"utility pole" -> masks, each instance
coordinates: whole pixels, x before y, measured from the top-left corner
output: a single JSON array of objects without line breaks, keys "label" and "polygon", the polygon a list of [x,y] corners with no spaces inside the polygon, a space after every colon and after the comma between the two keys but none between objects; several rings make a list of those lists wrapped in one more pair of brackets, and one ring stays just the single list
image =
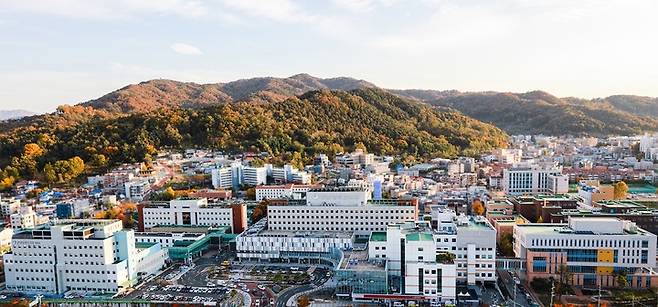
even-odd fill
[{"label": "utility pole", "polygon": [[603,282],[599,281],[598,290],[598,294],[597,307],[600,307],[601,305],[601,283]]}]

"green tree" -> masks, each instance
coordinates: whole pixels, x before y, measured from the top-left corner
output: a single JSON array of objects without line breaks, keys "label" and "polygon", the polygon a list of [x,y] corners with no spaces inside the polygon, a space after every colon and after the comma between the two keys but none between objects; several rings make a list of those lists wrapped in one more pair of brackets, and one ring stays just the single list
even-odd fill
[{"label": "green tree", "polygon": [[44,178],[47,183],[50,184],[57,182],[58,178],[57,174],[54,169],[54,168],[51,163],[47,163],[44,167],[43,172]]}]

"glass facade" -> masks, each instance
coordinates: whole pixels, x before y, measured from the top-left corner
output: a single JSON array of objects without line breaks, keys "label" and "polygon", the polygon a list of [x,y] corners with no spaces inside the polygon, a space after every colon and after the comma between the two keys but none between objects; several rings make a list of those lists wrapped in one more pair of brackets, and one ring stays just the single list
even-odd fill
[{"label": "glass facade", "polygon": [[361,271],[357,270],[339,270],[336,271],[337,286],[336,290],[338,294],[344,294],[351,295],[352,293],[363,294],[386,294],[388,289],[387,280],[387,275],[386,270],[365,270]]},{"label": "glass facade", "polygon": [[597,250],[573,250],[569,249],[571,250],[567,250],[567,261],[572,262],[597,262]]},{"label": "glass facade", "polygon": [[536,272],[546,272],[547,264],[546,257],[534,257],[533,260],[533,271]]}]

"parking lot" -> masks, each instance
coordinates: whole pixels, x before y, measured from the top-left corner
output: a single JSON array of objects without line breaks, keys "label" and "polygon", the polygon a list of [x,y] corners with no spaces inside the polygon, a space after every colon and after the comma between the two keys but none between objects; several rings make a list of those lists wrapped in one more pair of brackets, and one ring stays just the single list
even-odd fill
[{"label": "parking lot", "polygon": [[143,299],[161,302],[182,302],[205,303],[227,306],[244,306],[248,300],[253,307],[274,306],[280,294],[285,300],[290,296],[291,290],[302,286],[311,288],[325,283],[332,275],[329,269],[305,265],[275,264],[266,263],[260,264],[244,264],[233,261],[232,255],[226,254],[209,253],[196,260],[193,265],[174,265],[159,276],[148,282],[129,294],[125,298]]}]

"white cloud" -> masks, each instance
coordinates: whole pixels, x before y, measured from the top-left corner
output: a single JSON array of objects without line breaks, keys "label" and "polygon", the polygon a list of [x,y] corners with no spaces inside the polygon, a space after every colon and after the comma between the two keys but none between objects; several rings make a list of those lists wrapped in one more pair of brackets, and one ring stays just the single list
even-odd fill
[{"label": "white cloud", "polygon": [[174,52],[185,55],[200,55],[203,53],[202,52],[198,47],[191,45],[183,43],[175,43],[170,46],[170,47]]},{"label": "white cloud", "polygon": [[200,1],[194,0],[155,0],[151,1],[147,0],[23,0],[19,1],[7,0],[0,0],[0,6],[3,11],[23,12],[40,14],[53,15],[76,18],[91,19],[123,19],[146,15],[174,15],[188,17],[195,17],[207,14],[207,9]]},{"label": "white cloud", "polygon": [[306,23],[316,20],[316,16],[310,14],[300,7],[295,2],[288,0],[224,0],[223,2],[226,7],[254,17],[261,17],[284,23]]},{"label": "white cloud", "polygon": [[368,11],[372,11],[374,9],[379,5],[384,6],[390,6],[394,4],[398,0],[333,0],[333,2],[337,7],[351,11],[356,13],[360,13]]}]

